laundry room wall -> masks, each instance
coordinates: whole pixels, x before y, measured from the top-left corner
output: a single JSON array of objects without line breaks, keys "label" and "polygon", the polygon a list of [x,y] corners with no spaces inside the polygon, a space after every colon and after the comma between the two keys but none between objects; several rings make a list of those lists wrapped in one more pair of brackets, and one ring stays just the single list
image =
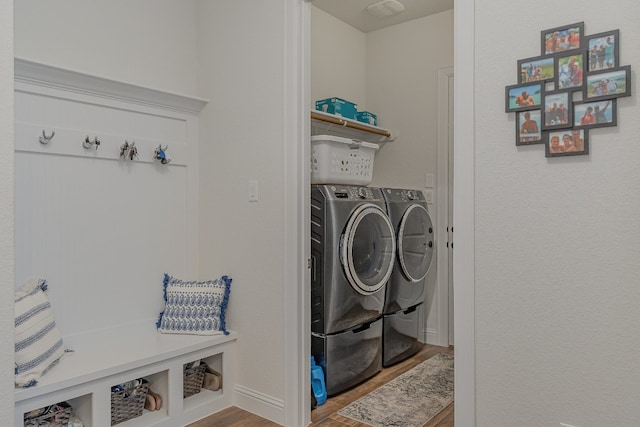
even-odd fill
[{"label": "laundry room wall", "polygon": [[357,104],[360,111],[366,107],[366,92],[365,87],[366,65],[365,61],[366,47],[366,35],[363,33],[311,4],[311,98],[312,104],[311,108],[315,108],[315,101],[332,97],[339,97]]},{"label": "laundry room wall", "polygon": [[[281,409],[284,395],[283,336],[284,312],[284,162],[284,89],[283,2],[258,2],[230,0],[214,2],[203,0],[198,3],[199,94],[212,100],[202,113],[200,133],[203,137],[200,149],[200,275],[205,277],[217,274],[222,270],[233,277],[228,321],[229,327],[239,332],[236,405],[255,410],[251,405],[260,400],[271,411]],[[248,202],[249,180],[258,181],[258,202]]]},{"label": "laundry room wall", "polygon": [[0,200],[0,343],[0,364],[3,368],[0,372],[0,420],[9,420],[13,418],[14,386],[14,376],[11,367],[14,363],[14,307],[14,198],[14,128],[13,119],[14,115],[13,98],[13,1],[0,2],[0,142]]},{"label": "laundry room wall", "polygon": [[[637,90],[640,61],[638,22],[640,18],[640,2],[625,0],[604,4],[598,1],[544,3],[531,8],[510,0],[475,0],[475,123],[475,142],[460,141],[474,156],[475,208],[475,404],[477,427],[538,426],[557,426],[563,423],[580,427],[613,426],[637,426],[640,422],[638,399],[640,339],[640,323],[638,273],[640,269],[640,195],[640,143],[640,107]],[[589,155],[546,159],[543,145],[515,147],[514,113],[504,113],[504,86],[517,83],[516,60],[541,55],[540,31],[584,20],[586,35],[620,29],[620,63],[631,66],[631,97],[618,99],[618,126],[591,130]]]},{"label": "laundry room wall", "polygon": [[196,95],[196,0],[175,1],[171,0],[118,0],[106,1],[56,0],[43,2],[36,0],[15,0],[15,55],[21,58],[153,88],[192,96]]},{"label": "laundry room wall", "polygon": [[427,172],[437,176],[437,145],[438,69],[453,65],[453,9],[440,13],[367,33],[366,74],[367,107],[378,116],[380,125],[398,131],[398,140],[384,144],[376,154],[373,185],[424,190]]}]

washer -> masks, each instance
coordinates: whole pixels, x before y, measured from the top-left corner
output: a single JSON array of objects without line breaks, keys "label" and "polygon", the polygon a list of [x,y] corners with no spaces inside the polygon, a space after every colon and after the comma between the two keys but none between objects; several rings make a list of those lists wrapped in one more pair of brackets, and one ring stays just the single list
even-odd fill
[{"label": "washer", "polygon": [[421,346],[418,341],[420,321],[423,316],[423,302],[425,297],[426,277],[431,265],[434,247],[434,238],[433,227],[425,198],[422,192],[417,190],[384,188],[383,192],[389,217],[394,226],[397,242],[397,254],[393,271],[386,289],[383,323],[383,366],[389,366],[407,358],[419,351]]},{"label": "washer", "polygon": [[313,185],[311,191],[311,249],[312,253],[311,292],[311,314],[312,354],[325,371],[327,394],[333,395],[363,381],[381,370],[382,352],[382,315],[386,284],[392,273],[395,260],[396,242],[393,226],[386,213],[386,206],[381,189],[375,188],[341,185]]}]

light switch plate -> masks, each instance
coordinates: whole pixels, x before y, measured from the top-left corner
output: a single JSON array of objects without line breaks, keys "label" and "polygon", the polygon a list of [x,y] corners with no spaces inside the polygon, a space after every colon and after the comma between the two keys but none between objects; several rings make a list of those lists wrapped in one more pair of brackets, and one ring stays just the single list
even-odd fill
[{"label": "light switch plate", "polygon": [[434,174],[428,173],[426,175],[425,183],[425,187],[428,188],[433,188],[434,186]]},{"label": "light switch plate", "polygon": [[249,202],[258,202],[258,181],[254,180],[250,180],[249,183],[249,194],[248,198]]},{"label": "light switch plate", "polygon": [[424,193],[426,202],[429,203],[433,203],[433,190],[425,190]]}]

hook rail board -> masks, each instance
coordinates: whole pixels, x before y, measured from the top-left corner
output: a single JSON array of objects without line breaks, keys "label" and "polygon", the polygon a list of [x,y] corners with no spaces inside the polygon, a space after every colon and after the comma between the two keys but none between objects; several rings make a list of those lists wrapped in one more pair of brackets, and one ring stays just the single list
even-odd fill
[{"label": "hook rail board", "polygon": [[[153,140],[141,138],[132,138],[125,135],[118,135],[106,133],[99,134],[94,131],[47,127],[42,125],[20,122],[15,123],[15,151],[83,157],[106,160],[129,161],[136,163],[148,163],[161,164],[154,157],[154,151],[159,145],[168,146],[168,151],[171,156],[171,163],[167,164],[168,167],[181,166],[186,166],[187,162],[186,148],[185,144],[162,140]],[[138,152],[137,159],[131,160],[120,156],[122,145],[128,142],[130,144],[135,142]],[[52,130],[56,134],[45,143],[39,140],[42,136],[43,130],[48,136]],[[98,148],[95,145],[95,137],[99,142]],[[83,144],[89,137],[90,144]]]}]

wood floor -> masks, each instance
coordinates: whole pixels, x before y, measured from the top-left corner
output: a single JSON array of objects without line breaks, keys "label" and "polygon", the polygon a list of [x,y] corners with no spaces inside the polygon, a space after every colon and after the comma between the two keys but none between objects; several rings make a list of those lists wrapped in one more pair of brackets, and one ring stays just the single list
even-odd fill
[{"label": "wood floor", "polygon": [[[387,368],[366,382],[337,396],[328,399],[326,403],[311,411],[312,427],[368,427],[367,425],[336,414],[340,409],[410,369],[440,352],[453,354],[453,348],[425,345],[421,351],[411,358],[391,367]],[[247,426],[264,427],[278,426],[278,424],[269,421],[235,407],[232,407],[190,425],[189,427],[243,427]],[[454,427],[454,404],[452,403],[423,427]]]}]

